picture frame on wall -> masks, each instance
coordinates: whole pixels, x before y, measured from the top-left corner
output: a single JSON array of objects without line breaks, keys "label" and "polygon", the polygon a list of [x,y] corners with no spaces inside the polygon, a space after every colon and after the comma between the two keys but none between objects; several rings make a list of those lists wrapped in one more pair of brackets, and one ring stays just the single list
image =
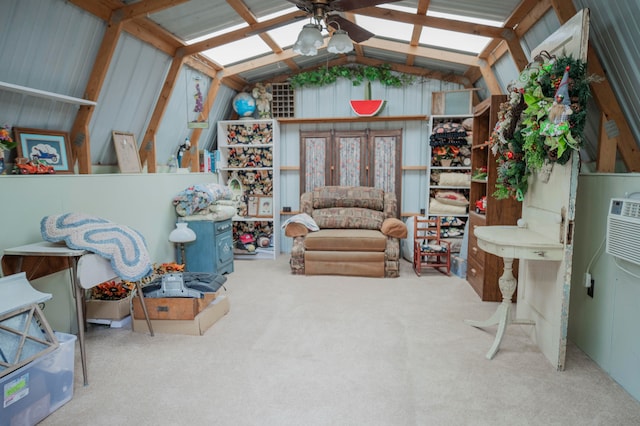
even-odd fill
[{"label": "picture frame on wall", "polygon": [[17,151],[17,156],[26,158],[30,161],[36,162],[40,162],[53,167],[56,173],[73,173],[73,158],[68,133],[63,131],[56,131],[40,129],[24,128],[14,128],[14,133]]},{"label": "picture frame on wall", "polygon": [[258,211],[256,217],[272,217],[273,213],[273,198],[270,196],[259,196]]},{"label": "picture frame on wall", "polygon": [[258,214],[258,210],[260,199],[260,197],[255,195],[249,195],[247,198],[247,215],[250,216],[257,216]]},{"label": "picture frame on wall", "polygon": [[137,142],[133,133],[120,131],[112,131],[112,135],[117,158],[119,168],[121,173],[141,173],[142,169],[139,156]]}]

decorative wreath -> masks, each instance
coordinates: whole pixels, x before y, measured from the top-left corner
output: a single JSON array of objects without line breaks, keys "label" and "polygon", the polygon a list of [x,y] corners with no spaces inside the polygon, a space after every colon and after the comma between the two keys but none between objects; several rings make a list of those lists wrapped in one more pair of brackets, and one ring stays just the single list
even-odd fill
[{"label": "decorative wreath", "polygon": [[497,122],[489,141],[493,153],[498,159],[496,190],[493,196],[498,199],[513,198],[522,201],[528,188],[528,178],[530,174],[540,170],[546,162],[564,164],[570,159],[573,150],[579,150],[583,139],[587,101],[590,95],[589,83],[595,79],[587,78],[585,62],[574,59],[570,56],[555,57],[543,52],[520,73],[518,80],[509,86],[509,100],[501,104]]}]

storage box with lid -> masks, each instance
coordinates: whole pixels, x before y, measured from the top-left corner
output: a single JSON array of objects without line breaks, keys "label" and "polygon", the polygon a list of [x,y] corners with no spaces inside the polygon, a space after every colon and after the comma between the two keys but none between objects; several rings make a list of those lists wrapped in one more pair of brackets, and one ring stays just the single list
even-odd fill
[{"label": "storage box with lid", "polygon": [[73,395],[74,373],[75,335],[53,332],[38,304],[50,299],[51,295],[37,291],[30,284],[24,272],[0,278],[0,323],[3,332],[0,336],[0,389],[2,393],[2,404],[0,404],[0,426],[11,425],[32,425],[37,423],[71,399]]}]

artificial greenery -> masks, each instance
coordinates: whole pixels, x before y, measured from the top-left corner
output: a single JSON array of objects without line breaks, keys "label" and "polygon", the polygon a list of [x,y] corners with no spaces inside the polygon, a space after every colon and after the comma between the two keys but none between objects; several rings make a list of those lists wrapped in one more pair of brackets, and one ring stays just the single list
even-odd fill
[{"label": "artificial greenery", "polygon": [[415,81],[415,77],[407,74],[397,73],[393,72],[389,63],[377,66],[349,65],[338,65],[330,67],[323,67],[297,74],[289,78],[289,83],[293,88],[310,87],[320,87],[335,83],[339,77],[350,80],[354,86],[359,86],[364,82],[379,81],[382,85],[394,87],[400,87],[411,84]]},{"label": "artificial greenery", "polygon": [[[531,174],[541,170],[545,163],[555,163],[564,164],[570,160],[572,151],[580,149],[586,116],[586,106],[590,93],[589,84],[592,79],[586,76],[586,63],[568,56],[557,58],[547,56],[528,66],[520,75],[518,81],[510,86],[508,102],[502,103],[498,115],[498,121],[490,138],[493,153],[497,156],[497,176],[495,198],[502,199],[512,197],[522,201],[528,188],[528,179]],[[567,85],[570,102],[569,112],[558,119],[558,108],[562,109],[564,105],[554,99],[566,70],[568,75]]]}]

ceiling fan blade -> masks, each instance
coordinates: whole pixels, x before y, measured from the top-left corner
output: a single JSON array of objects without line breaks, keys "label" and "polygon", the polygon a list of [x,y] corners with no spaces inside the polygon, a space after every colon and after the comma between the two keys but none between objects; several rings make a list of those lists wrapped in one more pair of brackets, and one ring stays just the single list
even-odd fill
[{"label": "ceiling fan blade", "polygon": [[331,15],[328,19],[330,24],[332,22],[337,22],[341,29],[346,31],[350,39],[357,43],[365,41],[374,36],[375,34],[342,17],[338,15]]},{"label": "ceiling fan blade", "polygon": [[313,9],[312,2],[308,0],[286,0],[295,5],[301,10],[302,10],[308,13],[313,13]]},{"label": "ceiling fan blade", "polygon": [[347,11],[376,6],[380,4],[390,3],[399,1],[401,0],[336,0],[331,3],[331,9],[341,11]]}]

